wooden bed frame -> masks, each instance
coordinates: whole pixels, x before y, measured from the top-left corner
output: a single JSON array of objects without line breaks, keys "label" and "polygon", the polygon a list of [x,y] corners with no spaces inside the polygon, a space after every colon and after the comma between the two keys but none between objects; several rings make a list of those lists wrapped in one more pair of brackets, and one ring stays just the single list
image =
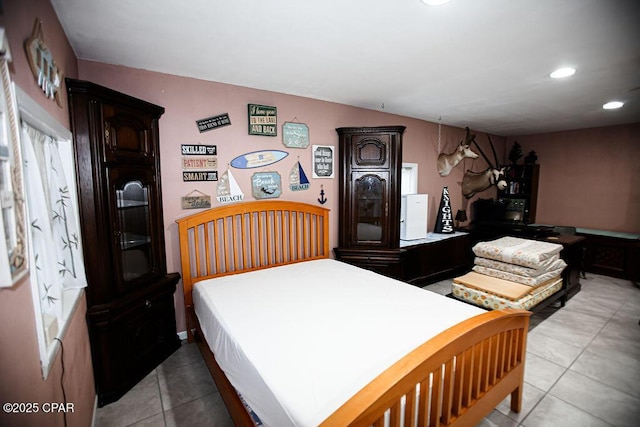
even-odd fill
[{"label": "wooden bed frame", "polygon": [[[476,425],[504,399],[511,394],[511,410],[519,412],[521,408],[527,336],[530,312],[522,310],[496,310],[473,317],[450,328],[415,349],[385,371],[326,419],[322,426],[383,425],[386,412],[391,426],[410,425],[429,426]],[[304,203],[277,200],[248,202],[213,208],[178,220],[185,306],[189,341],[195,340],[236,426],[253,426],[254,422],[232,386],[224,374],[200,331],[200,325],[193,308],[192,291],[194,283],[201,280],[298,262],[329,257],[329,211],[325,208]],[[418,383],[423,393],[415,393]]]}]

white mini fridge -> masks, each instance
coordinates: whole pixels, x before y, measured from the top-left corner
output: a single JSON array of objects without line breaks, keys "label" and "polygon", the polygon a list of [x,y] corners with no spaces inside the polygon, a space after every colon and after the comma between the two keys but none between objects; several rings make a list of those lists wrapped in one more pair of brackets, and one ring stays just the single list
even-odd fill
[{"label": "white mini fridge", "polygon": [[400,226],[400,240],[413,240],[427,238],[428,210],[428,194],[409,194],[402,196],[401,201]]}]

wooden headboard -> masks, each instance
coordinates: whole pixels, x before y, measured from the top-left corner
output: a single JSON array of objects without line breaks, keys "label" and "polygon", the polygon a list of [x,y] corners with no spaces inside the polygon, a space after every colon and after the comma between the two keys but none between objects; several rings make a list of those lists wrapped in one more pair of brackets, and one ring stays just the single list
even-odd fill
[{"label": "wooden headboard", "polygon": [[182,275],[185,305],[188,309],[192,304],[192,286],[198,281],[210,278],[304,261],[329,257],[329,209],[301,202],[271,201],[257,201],[221,206],[178,219]]}]

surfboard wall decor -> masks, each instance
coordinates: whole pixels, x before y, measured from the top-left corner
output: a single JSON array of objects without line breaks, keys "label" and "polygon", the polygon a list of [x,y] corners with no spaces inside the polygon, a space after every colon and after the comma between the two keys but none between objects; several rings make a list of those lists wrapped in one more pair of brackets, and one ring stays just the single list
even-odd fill
[{"label": "surfboard wall decor", "polygon": [[241,155],[233,159],[230,163],[232,167],[240,169],[248,169],[262,167],[278,162],[287,157],[289,153],[279,150],[263,150],[261,151],[255,151]]}]

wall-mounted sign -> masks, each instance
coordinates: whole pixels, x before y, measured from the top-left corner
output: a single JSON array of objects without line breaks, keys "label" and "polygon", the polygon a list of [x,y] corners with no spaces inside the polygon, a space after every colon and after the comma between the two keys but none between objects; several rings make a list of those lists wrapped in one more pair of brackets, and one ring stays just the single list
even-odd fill
[{"label": "wall-mounted sign", "polygon": [[284,122],[282,131],[283,143],[286,147],[293,148],[304,148],[308,147],[309,143],[309,129],[307,125],[303,123],[293,122]]},{"label": "wall-mounted sign", "polygon": [[258,172],[252,175],[252,194],[254,198],[259,199],[278,198],[281,194],[281,178],[278,172]]},{"label": "wall-mounted sign", "polygon": [[[195,189],[194,191],[181,198],[182,209],[190,209],[211,208],[211,197]],[[191,195],[195,193],[200,193],[197,195]]]},{"label": "wall-mounted sign", "polygon": [[334,152],[335,148],[333,146],[313,145],[312,148],[313,178],[334,178]]},{"label": "wall-mounted sign", "polygon": [[291,191],[299,191],[308,190],[310,185],[307,177],[299,161],[293,166],[290,172],[289,178]]},{"label": "wall-mounted sign", "polygon": [[231,124],[230,119],[227,112],[220,115],[207,118],[196,121],[197,126],[200,133],[221,127],[226,126]]},{"label": "wall-mounted sign", "polygon": [[248,117],[249,121],[248,126],[248,131],[249,135],[277,136],[277,108],[275,107],[252,104],[248,104]]},{"label": "wall-mounted sign", "polygon": [[186,144],[181,144],[181,151],[182,155],[217,155],[217,146],[215,145]]},{"label": "wall-mounted sign", "polygon": [[36,80],[38,85],[43,91],[47,98],[54,99],[59,107],[62,107],[60,89],[63,79],[63,73],[58,67],[46,43],[41,21],[36,18],[32,34],[26,41],[24,45],[28,62],[33,75]]},{"label": "wall-mounted sign", "polygon": [[183,182],[202,181],[218,181],[218,171],[183,171]]},{"label": "wall-mounted sign", "polygon": [[233,159],[230,163],[232,167],[240,169],[248,169],[266,166],[277,162],[285,158],[288,154],[287,152],[276,150],[265,150],[261,151],[257,151],[244,154]]},{"label": "wall-mounted sign", "polygon": [[197,157],[183,156],[182,159],[182,167],[184,170],[195,169],[217,169],[217,157]]},{"label": "wall-mounted sign", "polygon": [[218,202],[222,204],[226,204],[234,202],[241,202],[244,198],[244,194],[239,186],[237,182],[232,174],[229,168],[221,177],[217,187],[217,198]]}]

